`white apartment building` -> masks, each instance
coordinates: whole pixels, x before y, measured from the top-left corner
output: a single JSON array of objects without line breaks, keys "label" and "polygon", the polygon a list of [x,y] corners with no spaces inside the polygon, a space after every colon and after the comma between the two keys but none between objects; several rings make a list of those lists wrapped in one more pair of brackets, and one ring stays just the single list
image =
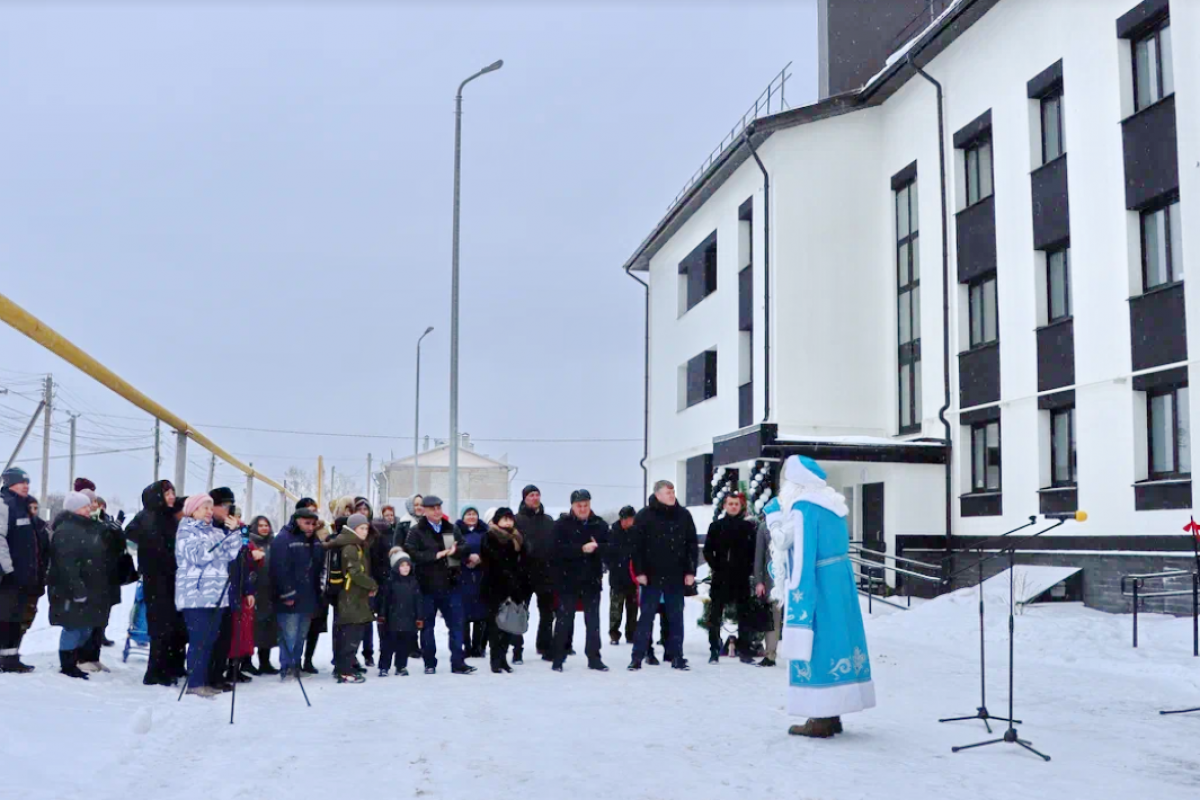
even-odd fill
[{"label": "white apartment building", "polygon": [[820,0],[821,101],[757,119],[704,170],[623,267],[647,287],[647,477],[673,479],[698,518],[711,511],[712,480],[747,479],[761,466],[795,453],[816,457],[852,503],[855,534],[871,545],[926,560],[1028,523],[1030,515],[1087,510],[1089,522],[1068,524],[1023,546],[1022,559],[1082,568],[1074,589],[1094,606],[1123,611],[1119,575],[1187,564],[1193,547],[1182,529],[1192,511],[1189,352],[1200,352],[1200,289],[1185,280],[1184,264],[1200,264],[1200,5],[1192,0],[866,0]]}]

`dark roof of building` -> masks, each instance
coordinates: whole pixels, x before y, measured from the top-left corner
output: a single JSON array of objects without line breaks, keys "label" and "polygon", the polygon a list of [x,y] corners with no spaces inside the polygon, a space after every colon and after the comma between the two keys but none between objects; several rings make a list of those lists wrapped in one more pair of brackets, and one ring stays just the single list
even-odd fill
[{"label": "dark roof of building", "polygon": [[1001,0],[958,0],[939,19],[907,45],[903,57],[896,58],[865,86],[857,91],[831,96],[816,103],[756,120],[747,127],[745,136],[716,158],[706,173],[691,186],[623,265],[622,270],[647,271],[651,259],[665,242],[669,240],[751,155],[746,138],[757,148],[775,132],[880,105],[917,74],[915,66],[924,67],[958,38]]}]

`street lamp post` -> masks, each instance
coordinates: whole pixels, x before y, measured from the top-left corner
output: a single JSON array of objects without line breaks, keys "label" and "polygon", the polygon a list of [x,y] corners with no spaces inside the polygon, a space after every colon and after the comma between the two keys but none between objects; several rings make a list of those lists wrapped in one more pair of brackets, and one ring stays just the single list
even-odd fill
[{"label": "street lamp post", "polygon": [[418,443],[419,429],[420,378],[421,341],[435,329],[430,325],[417,341],[416,370],[416,393],[415,408],[414,441],[413,486],[413,496],[419,493],[418,477],[419,459],[419,447]]},{"label": "street lamp post", "polygon": [[458,338],[459,316],[459,234],[461,155],[462,103],[462,89],[470,82],[483,75],[500,69],[503,65],[503,60],[498,60],[467,78],[461,83],[456,96],[453,217],[451,327],[450,445],[449,506],[450,514],[458,514],[458,460],[459,444],[458,421]]}]

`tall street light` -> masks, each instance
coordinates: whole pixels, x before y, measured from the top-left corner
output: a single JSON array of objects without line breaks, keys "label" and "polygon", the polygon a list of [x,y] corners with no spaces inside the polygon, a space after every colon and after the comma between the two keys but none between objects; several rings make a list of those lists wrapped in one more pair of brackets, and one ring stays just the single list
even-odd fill
[{"label": "tall street light", "polygon": [[421,344],[424,338],[435,329],[430,325],[419,338],[417,344],[416,367],[416,390],[414,436],[413,491],[414,497],[419,491],[418,479],[419,459],[419,448],[418,444],[419,430],[420,374]]},{"label": "tall street light", "polygon": [[458,352],[459,302],[459,242],[462,100],[462,91],[467,84],[483,75],[500,69],[503,65],[503,60],[498,60],[469,77],[461,83],[456,96],[456,112],[454,174],[452,271],[450,422],[450,445],[449,506],[450,514],[458,515],[458,465],[459,443],[458,420]]}]

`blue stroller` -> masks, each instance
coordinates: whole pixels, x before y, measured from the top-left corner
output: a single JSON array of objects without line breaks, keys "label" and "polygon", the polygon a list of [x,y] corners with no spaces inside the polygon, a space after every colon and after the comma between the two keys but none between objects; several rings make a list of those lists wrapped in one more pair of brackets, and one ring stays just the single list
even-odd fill
[{"label": "blue stroller", "polygon": [[150,636],[148,630],[147,614],[142,582],[139,578],[136,590],[134,602],[130,614],[127,637],[123,652],[122,661],[127,662],[132,650],[137,650],[141,654],[148,658],[149,652]]}]

